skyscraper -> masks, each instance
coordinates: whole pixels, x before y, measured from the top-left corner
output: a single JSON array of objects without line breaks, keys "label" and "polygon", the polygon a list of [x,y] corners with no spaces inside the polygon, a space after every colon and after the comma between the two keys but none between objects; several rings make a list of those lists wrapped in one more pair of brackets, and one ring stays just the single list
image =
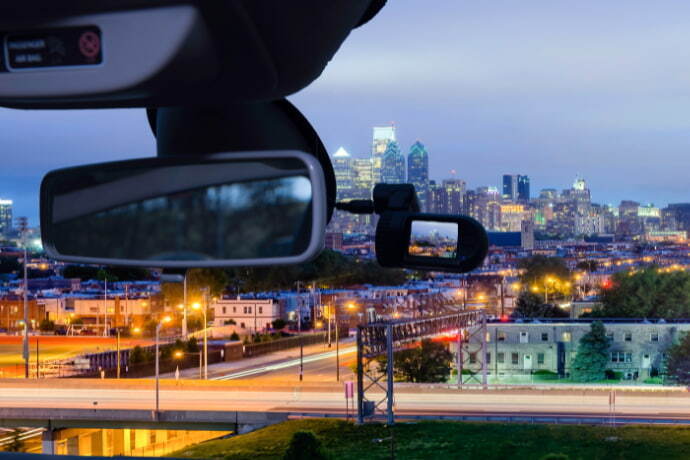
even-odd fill
[{"label": "skyscraper", "polygon": [[354,187],[354,177],[352,165],[353,160],[350,154],[341,146],[332,157],[332,161],[337,185],[337,199],[350,198]]},{"label": "skyscraper", "polygon": [[530,200],[530,180],[528,176],[524,175],[518,175],[517,196],[518,201],[526,202]]},{"label": "skyscraper", "polygon": [[13,226],[12,224],[13,220],[13,200],[8,200],[0,199],[0,235],[8,235],[11,233]]},{"label": "skyscraper", "polygon": [[353,172],[353,180],[354,184],[353,191],[353,197],[361,199],[371,199],[371,192],[373,187],[372,168],[372,162],[371,158],[354,158],[352,166]]},{"label": "skyscraper", "polygon": [[382,158],[381,173],[381,182],[391,184],[400,184],[405,183],[405,159],[400,150],[399,144],[395,141],[390,141]]},{"label": "skyscraper", "polygon": [[430,181],[429,192],[429,199],[427,211],[440,214],[465,214],[469,213],[464,208],[466,183],[460,179],[447,179],[442,181],[442,185],[437,185],[434,181]]},{"label": "skyscraper", "polygon": [[418,141],[411,146],[408,156],[407,165],[408,170],[407,181],[415,186],[422,211],[428,210],[429,173],[429,158],[428,153],[422,143]]},{"label": "skyscraper", "polygon": [[513,201],[517,198],[518,192],[518,175],[503,174],[502,193],[502,199],[507,200]]},{"label": "skyscraper", "polygon": [[396,137],[395,126],[392,124],[388,126],[373,127],[372,160],[372,178],[374,186],[377,183],[382,181],[382,167],[383,157],[390,143],[396,141]]},{"label": "skyscraper", "polygon": [[514,202],[521,201],[528,201],[530,198],[530,184],[529,177],[525,175],[508,174],[503,175],[502,192],[502,198],[505,200],[509,200]]}]

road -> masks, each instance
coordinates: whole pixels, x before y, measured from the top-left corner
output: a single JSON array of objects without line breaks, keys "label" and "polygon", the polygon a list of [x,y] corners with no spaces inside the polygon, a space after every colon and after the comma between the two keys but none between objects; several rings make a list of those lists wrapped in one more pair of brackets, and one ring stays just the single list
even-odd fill
[{"label": "road", "polygon": [[[440,388],[401,386],[396,391],[396,413],[401,414],[464,414],[468,413],[505,414],[588,414],[609,415],[608,392],[576,390],[508,390],[474,391]],[[257,390],[257,383],[247,379],[240,387],[238,382],[186,382],[184,387],[176,386],[175,382],[164,382],[161,393],[161,410],[218,410],[332,413],[344,411],[342,384],[312,385],[276,385]],[[54,387],[47,391],[51,381],[43,381],[39,384],[22,386],[20,381],[6,381],[0,386],[0,407],[119,409],[152,409],[154,401],[153,381],[140,381],[133,385],[126,381],[116,384],[112,381],[106,385],[101,381],[55,381]],[[653,392],[633,391],[625,392],[617,391],[616,413],[620,415],[689,417],[690,412],[690,395],[684,391]]]},{"label": "road", "polygon": [[[279,361],[270,362],[239,370],[232,371],[227,373],[216,371],[211,380],[244,380],[251,379],[255,381],[259,379],[267,383],[273,381],[285,383],[299,383],[299,375],[300,361],[303,361],[303,381],[336,382],[336,351],[334,345],[330,351],[320,352],[305,355],[303,359],[292,357]],[[341,381],[350,380],[354,377],[351,367],[355,362],[356,347],[341,345],[339,352],[339,364]]]}]

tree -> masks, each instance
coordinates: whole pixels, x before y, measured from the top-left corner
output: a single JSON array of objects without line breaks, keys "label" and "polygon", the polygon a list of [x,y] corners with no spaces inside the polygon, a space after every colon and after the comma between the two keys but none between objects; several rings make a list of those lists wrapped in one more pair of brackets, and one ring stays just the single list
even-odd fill
[{"label": "tree", "polygon": [[39,330],[43,332],[54,331],[55,329],[55,323],[52,321],[48,319],[43,319],[39,324]]},{"label": "tree", "polygon": [[321,448],[321,443],[316,437],[314,433],[310,431],[303,431],[301,430],[294,433],[290,441],[288,448],[283,457],[284,460],[321,460],[326,458]]},{"label": "tree", "polygon": [[[419,347],[412,348],[394,353],[394,377],[398,380],[416,383],[437,383],[446,382],[450,376],[451,364],[453,356],[443,343],[434,342],[429,339],[423,339]],[[385,369],[387,360],[383,357],[379,359],[380,365],[380,369]]]},{"label": "tree", "polygon": [[198,341],[196,337],[190,337],[187,342],[186,347],[187,351],[190,353],[195,353],[199,352],[199,348]]},{"label": "tree", "polygon": [[[223,269],[209,268],[195,268],[187,271],[187,296],[188,302],[202,302],[204,293],[202,289],[209,288],[209,295],[212,297],[220,297],[225,290],[229,282],[228,274]],[[182,303],[184,299],[184,287],[183,283],[162,283],[161,290],[166,302],[171,305],[177,305]]]},{"label": "tree", "polygon": [[146,354],[140,345],[136,345],[132,350],[129,355],[129,364],[138,364],[146,362],[147,358]]},{"label": "tree", "polygon": [[22,268],[22,264],[19,263],[18,258],[12,257],[0,257],[0,274],[5,274],[18,273]]},{"label": "tree", "polygon": [[232,341],[239,341],[240,339],[240,337],[236,331],[232,331],[234,332],[231,334],[229,339]]},{"label": "tree", "polygon": [[272,325],[273,329],[280,330],[285,328],[287,324],[286,321],[280,318],[279,318],[272,321]]},{"label": "tree", "polygon": [[610,344],[610,340],[606,335],[606,329],[601,321],[596,321],[591,324],[590,331],[581,337],[579,342],[576,356],[571,366],[572,376],[574,380],[581,382],[590,382],[604,379],[606,369],[608,362],[608,351]]},{"label": "tree", "polygon": [[667,349],[667,353],[666,372],[669,378],[681,384],[686,385],[690,384],[690,334],[686,334],[681,337],[679,342],[672,345]]},{"label": "tree", "polygon": [[308,284],[313,282],[319,285],[337,288],[356,284],[395,285],[404,283],[407,279],[407,274],[404,270],[383,268],[373,261],[359,261],[354,258],[346,256],[336,251],[326,249],[314,260],[303,264],[290,266],[245,268],[228,270],[229,276],[248,291],[262,291],[292,288],[298,280]]},{"label": "tree", "polygon": [[93,279],[97,279],[99,268],[94,266],[76,265],[68,265],[63,268],[62,273],[63,278],[78,278],[84,280]]},{"label": "tree", "polygon": [[118,280],[117,276],[116,276],[107,270],[102,268],[98,270],[97,275],[97,279],[108,283],[112,283],[118,281]]},{"label": "tree", "polygon": [[684,318],[690,317],[690,273],[682,271],[663,272],[656,267],[649,267],[637,272],[625,271],[614,274],[608,284],[601,288],[600,295],[602,307],[593,313],[597,316],[602,317],[667,318],[665,319]]},{"label": "tree", "polygon": [[568,312],[555,305],[549,304],[545,304],[541,295],[528,292],[522,292],[518,298],[515,309],[512,316],[518,318],[534,318],[565,317],[569,316]]},{"label": "tree", "polygon": [[585,260],[577,263],[576,268],[583,271],[589,272],[593,272],[597,270],[599,265],[597,261],[595,260]]},{"label": "tree", "polygon": [[567,296],[570,292],[570,286],[569,282],[571,274],[564,260],[558,257],[549,257],[539,255],[528,258],[521,259],[518,265],[520,269],[524,270],[521,279],[522,284],[528,289],[534,289],[541,293],[546,288],[550,298],[557,299]]}]

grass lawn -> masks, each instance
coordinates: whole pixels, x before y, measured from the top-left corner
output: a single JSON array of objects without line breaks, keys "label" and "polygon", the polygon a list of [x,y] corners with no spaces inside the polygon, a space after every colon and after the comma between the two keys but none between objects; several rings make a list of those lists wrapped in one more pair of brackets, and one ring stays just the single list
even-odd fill
[{"label": "grass lawn", "polygon": [[[619,427],[507,424],[444,422],[420,422],[395,425],[392,431],[395,441],[395,459],[541,459],[549,454],[566,454],[561,458],[590,460],[599,459],[690,459],[690,427],[659,427],[637,426]],[[361,426],[339,420],[309,419],[290,421],[233,438],[203,443],[169,455],[178,458],[272,459],[281,458],[293,433],[299,430],[309,430],[315,433],[329,458],[338,459],[391,459],[391,430],[382,424],[368,424]]]}]

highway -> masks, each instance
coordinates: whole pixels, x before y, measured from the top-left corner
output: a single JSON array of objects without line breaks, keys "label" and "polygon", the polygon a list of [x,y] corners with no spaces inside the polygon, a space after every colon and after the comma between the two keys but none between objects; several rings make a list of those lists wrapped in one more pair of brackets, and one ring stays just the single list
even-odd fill
[{"label": "highway", "polygon": [[[595,414],[604,416],[609,414],[609,396],[607,391],[561,390],[550,391],[518,389],[512,390],[471,391],[443,388],[400,386],[396,392],[396,413],[401,414],[458,414],[475,413],[498,414]],[[239,386],[223,382],[189,382],[183,387],[177,387],[174,382],[163,382],[161,394],[161,410],[217,410],[308,413],[337,413],[343,411],[345,402],[341,385],[274,385],[260,389],[263,383],[247,380],[245,385]],[[51,381],[42,381],[40,385],[22,386],[22,382],[5,380],[0,387],[0,406],[34,408],[154,409],[153,381],[139,381],[135,386],[128,383],[103,385],[100,381],[55,381],[54,388],[47,389]],[[690,397],[686,391],[665,392],[617,391],[616,413],[620,415],[689,417],[690,412]]]},{"label": "highway", "polygon": [[[233,380],[258,379],[262,378],[267,381],[294,382],[299,382],[299,374],[300,358],[290,358],[283,361],[265,364],[233,372],[226,373],[216,371],[211,380]],[[303,356],[303,378],[307,381],[330,382],[336,382],[336,351],[333,345],[332,350]],[[341,345],[339,362],[340,366],[341,380],[354,378],[350,366],[355,363],[356,347]]]}]

